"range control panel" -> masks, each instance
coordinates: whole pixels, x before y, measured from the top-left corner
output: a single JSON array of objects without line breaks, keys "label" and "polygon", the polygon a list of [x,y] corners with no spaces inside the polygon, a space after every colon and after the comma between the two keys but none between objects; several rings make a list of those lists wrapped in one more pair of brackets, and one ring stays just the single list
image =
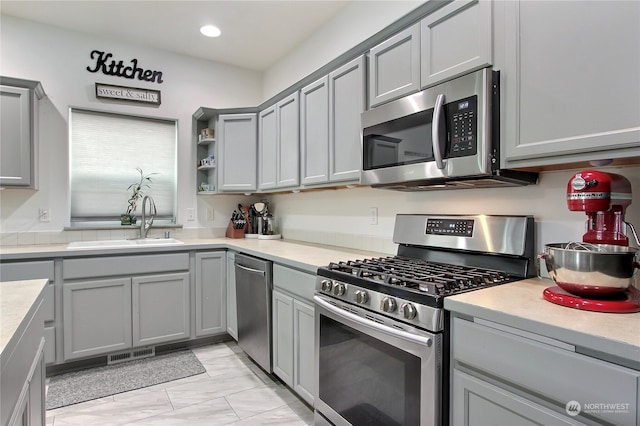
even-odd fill
[{"label": "range control panel", "polygon": [[473,237],[474,220],[470,219],[439,219],[435,218],[433,219],[429,218],[427,221],[426,234],[455,236],[466,237]]},{"label": "range control panel", "polygon": [[448,158],[476,155],[477,151],[477,95],[453,102],[447,104],[449,140]]}]

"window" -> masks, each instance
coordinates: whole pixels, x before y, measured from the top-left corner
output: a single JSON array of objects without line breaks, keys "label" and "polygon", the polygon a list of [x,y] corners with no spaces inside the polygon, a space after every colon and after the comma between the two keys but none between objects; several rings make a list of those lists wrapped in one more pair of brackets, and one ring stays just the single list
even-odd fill
[{"label": "window", "polygon": [[[154,173],[150,187],[143,192],[152,197],[157,209],[156,222],[175,223],[177,199],[177,122],[173,121],[75,109],[70,110],[70,213],[72,226],[120,222],[119,216],[126,211],[130,194],[129,186],[140,179],[139,167],[146,174]],[[136,215],[141,216],[141,205],[139,201]]]}]

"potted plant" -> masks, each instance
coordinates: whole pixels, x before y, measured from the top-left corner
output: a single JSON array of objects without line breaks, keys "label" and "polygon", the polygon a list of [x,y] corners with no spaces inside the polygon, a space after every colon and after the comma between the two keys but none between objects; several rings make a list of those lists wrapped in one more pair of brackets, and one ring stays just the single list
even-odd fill
[{"label": "potted plant", "polygon": [[151,173],[147,175],[144,174],[141,168],[136,168],[140,175],[140,180],[130,185],[127,189],[131,191],[131,195],[128,201],[128,205],[126,213],[121,214],[120,218],[121,222],[121,225],[134,225],[137,221],[135,214],[137,207],[137,203],[144,195],[143,190],[150,188],[150,184],[152,180],[151,176],[157,173]]}]

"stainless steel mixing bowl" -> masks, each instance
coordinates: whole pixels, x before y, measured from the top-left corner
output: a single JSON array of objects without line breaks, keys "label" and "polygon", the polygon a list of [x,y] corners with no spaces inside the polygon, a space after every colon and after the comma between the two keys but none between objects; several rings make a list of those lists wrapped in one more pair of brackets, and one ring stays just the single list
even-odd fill
[{"label": "stainless steel mixing bowl", "polygon": [[624,292],[634,281],[634,274],[639,267],[639,249],[614,245],[588,245],[568,243],[554,243],[545,245],[545,252],[543,256],[550,276],[561,288],[575,295],[595,299],[609,296]]}]

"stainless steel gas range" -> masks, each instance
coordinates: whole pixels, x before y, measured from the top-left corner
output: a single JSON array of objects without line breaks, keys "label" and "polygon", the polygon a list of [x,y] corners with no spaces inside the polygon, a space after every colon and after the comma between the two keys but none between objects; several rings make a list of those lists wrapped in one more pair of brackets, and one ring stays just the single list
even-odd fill
[{"label": "stainless steel gas range", "polygon": [[333,263],[318,269],[314,299],[316,336],[315,352],[316,386],[315,422],[319,425],[448,425],[448,372],[449,342],[448,317],[442,306],[447,296],[519,280],[533,275],[534,249],[534,220],[529,216],[397,215],[393,240],[400,245],[396,256]]}]

